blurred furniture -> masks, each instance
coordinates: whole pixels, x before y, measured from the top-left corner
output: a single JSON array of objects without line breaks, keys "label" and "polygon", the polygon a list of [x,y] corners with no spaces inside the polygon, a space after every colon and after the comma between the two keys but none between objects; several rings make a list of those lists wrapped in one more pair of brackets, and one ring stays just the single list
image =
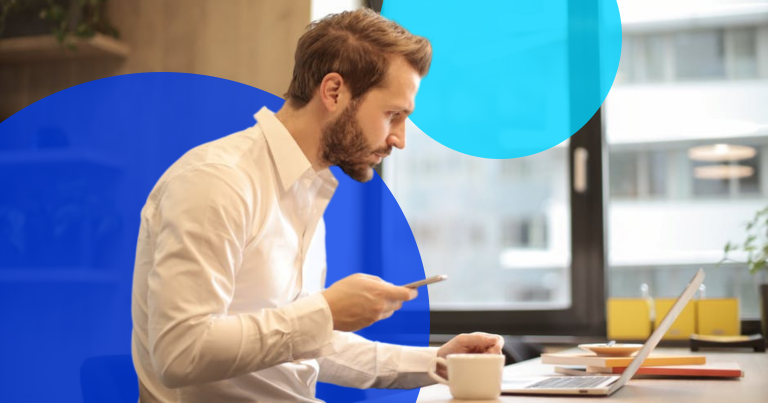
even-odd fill
[{"label": "blurred furniture", "polygon": [[125,43],[117,39],[101,34],[97,34],[90,38],[79,38],[72,40],[78,50],[71,50],[61,45],[53,35],[48,35],[0,39],[0,63],[14,63],[45,60],[67,59],[89,57],[105,57],[126,58],[130,53],[130,47]]},{"label": "blurred furniture", "polygon": [[537,343],[526,342],[520,336],[504,336],[505,345],[502,351],[506,358],[506,365],[512,364],[525,361],[539,357],[544,351],[544,347]]}]

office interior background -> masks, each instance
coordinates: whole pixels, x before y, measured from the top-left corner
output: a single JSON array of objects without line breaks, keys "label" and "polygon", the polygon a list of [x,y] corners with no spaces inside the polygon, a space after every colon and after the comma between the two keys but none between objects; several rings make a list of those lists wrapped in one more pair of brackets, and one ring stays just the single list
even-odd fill
[{"label": "office interior background", "polygon": [[[744,225],[768,199],[768,0],[618,0],[624,30],[621,63],[608,98],[594,119],[570,140],[539,154],[511,160],[488,160],[467,156],[443,147],[409,122],[407,149],[394,152],[379,171],[411,224],[427,275],[448,274],[452,279],[429,288],[434,334],[478,330],[521,335],[605,335],[605,297],[640,297],[643,283],[654,297],[674,297],[699,266],[707,269],[706,296],[740,298],[741,318],[752,323],[760,316],[757,283],[768,279],[750,276],[745,264],[730,262],[718,265],[726,242],[744,240]],[[238,1],[189,0],[108,0],[107,13],[128,52],[114,57],[33,60],[6,58],[0,46],[0,120],[49,95],[84,82],[115,75],[153,71],[187,72],[226,78],[281,95],[289,83],[295,44],[308,22],[331,13],[363,6],[381,7],[381,1],[336,0]],[[98,319],[104,326],[92,349],[67,351],[47,364],[68,369],[51,384],[65,396],[80,395],[76,368],[89,356],[124,352],[131,333],[122,320],[100,314],[125,308],[130,300],[131,272],[135,235],[129,234],[104,240],[99,249],[85,251],[89,267],[65,268],[80,263],[36,261],[37,271],[31,275],[16,264],[26,257],[0,259],[0,290],[27,290],[32,302],[36,291],[61,299],[61,307],[41,307],[39,321],[49,323],[52,334],[67,328],[60,318],[76,309],[86,321]],[[571,183],[577,161],[572,157],[578,147],[589,152],[589,198],[574,194]],[[723,163],[702,162],[691,156],[698,146],[724,153],[747,149],[745,158]],[[0,196],[0,257],[14,250],[7,231],[13,223],[11,209]],[[22,139],[0,137],[0,170],[17,163]],[[147,195],[122,194],[119,181],[109,195],[95,195],[118,206],[142,204]],[[102,301],[99,307],[68,306],[66,289],[91,292]],[[24,381],[24,371],[34,371],[36,362],[18,368],[0,367],[5,386]],[[126,162],[145,154],[126,142],[125,147],[108,151]],[[0,291],[0,314],[13,317],[21,300],[4,298]],[[42,341],[39,348],[60,351],[68,347],[67,338]],[[537,127],[512,111],[508,129]],[[541,44],[569,52],[565,33],[559,39]],[[33,330],[16,329],[19,338],[46,340]],[[145,162],[159,173],[167,166],[159,159]],[[72,147],[90,140],[68,133]],[[546,66],[558,74],[568,74],[568,65]],[[558,0],[547,3],[566,12],[568,0]],[[104,267],[105,258],[125,262],[119,267]],[[125,170],[121,182],[141,180]],[[514,103],[522,94],[499,94]],[[13,354],[11,346],[0,346],[3,355]],[[117,222],[131,222],[133,217],[117,217]]]},{"label": "office interior background", "polygon": [[[581,217],[578,223],[589,231],[604,232],[606,262],[603,274],[608,297],[641,297],[643,283],[652,297],[674,297],[699,266],[707,270],[706,297],[740,297],[742,318],[760,317],[756,281],[743,264],[729,261],[719,265],[726,242],[743,242],[746,224],[768,201],[768,38],[768,2],[742,1],[619,1],[623,34],[621,62],[613,86],[601,109],[602,154],[605,228],[596,217]],[[453,280],[429,289],[432,310],[543,310],[567,308],[573,304],[572,279],[582,274],[571,269],[573,242],[570,231],[575,217],[571,207],[569,149],[567,141],[545,152],[519,159],[493,160],[475,158],[447,149],[413,126],[409,126],[408,152],[396,153],[385,164],[384,179],[394,193],[408,219],[418,243],[427,275],[447,273]],[[747,150],[746,156],[738,161],[719,163],[697,161],[690,153],[698,147],[718,148],[726,154],[729,150]],[[503,94],[514,102],[517,94]],[[714,171],[700,168],[718,164]]]}]

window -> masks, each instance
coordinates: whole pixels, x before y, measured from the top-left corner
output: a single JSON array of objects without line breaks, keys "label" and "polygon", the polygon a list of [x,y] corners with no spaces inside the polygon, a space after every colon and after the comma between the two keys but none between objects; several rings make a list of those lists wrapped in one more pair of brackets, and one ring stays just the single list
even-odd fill
[{"label": "window", "polygon": [[[765,154],[757,143],[745,146],[754,150],[755,156],[732,162],[716,164],[712,162],[691,160],[686,154],[692,146],[657,143],[652,146],[663,149],[651,151],[629,149],[624,145],[610,151],[610,197],[617,199],[651,199],[664,200],[702,198],[753,198],[760,195],[762,190],[760,168],[760,161]],[[699,172],[700,169],[721,168],[724,164],[729,169],[744,173],[731,178],[725,173],[719,178],[715,172],[714,177],[706,172]],[[634,146],[638,148],[647,148],[648,144]],[[723,143],[729,139],[717,139]]]},{"label": "window", "polygon": [[751,168],[751,174],[737,179],[735,192],[740,195],[759,196],[766,193],[761,188],[761,182],[762,178],[761,171],[761,165],[763,165],[768,161],[764,161],[761,163],[761,159],[765,158],[766,153],[758,148],[757,154],[756,156],[739,162],[739,165]]},{"label": "window", "polygon": [[619,66],[615,80],[615,84],[619,84],[633,82],[637,80],[635,70],[636,66],[635,55],[635,49],[637,41],[636,37],[628,35],[623,35],[622,40],[622,46]]},{"label": "window", "polygon": [[696,80],[725,78],[725,55],[722,30],[715,31],[683,32],[674,35],[676,75],[678,80]]},{"label": "window", "polygon": [[647,35],[642,42],[643,44],[642,50],[645,52],[643,56],[644,62],[644,79],[648,82],[657,82],[666,80],[666,38],[662,35]]},{"label": "window", "polygon": [[617,151],[610,154],[610,161],[612,169],[610,173],[610,194],[615,197],[635,198],[639,196],[637,179],[638,175],[637,170],[638,169],[637,154],[629,152],[619,152]]},{"label": "window", "polygon": [[[392,154],[385,171],[385,178],[412,226],[427,275],[448,274],[453,280],[436,287],[430,298],[433,309],[444,310],[466,305],[493,310],[514,308],[534,301],[545,306],[566,306],[570,304],[568,261],[570,257],[569,247],[567,143],[530,157],[504,160],[486,160],[458,153],[437,143],[409,122],[407,127],[409,152]],[[466,287],[467,281],[471,281],[480,287]],[[520,284],[521,275],[528,280]]]},{"label": "window", "polygon": [[[606,212],[608,254],[607,289],[610,297],[640,297],[640,284],[649,284],[651,295],[658,297],[674,297],[699,267],[707,269],[706,287],[708,297],[739,297],[742,319],[759,318],[757,289],[744,264],[732,263],[717,266],[727,241],[742,241],[745,222],[768,201],[768,182],[765,159],[768,154],[768,116],[764,111],[768,96],[768,76],[764,75],[759,55],[768,54],[767,24],[745,25],[745,14],[740,16],[738,6],[724,12],[716,21],[680,20],[660,6],[655,9],[658,20],[664,22],[662,33],[651,24],[631,30],[628,41],[635,44],[629,57],[622,54],[621,69],[634,73],[629,85],[615,85],[604,105],[604,127],[609,155],[607,168],[610,188]],[[708,159],[692,156],[691,150],[700,147],[725,150],[736,147],[753,151]],[[631,21],[634,16],[624,8],[622,18]],[[661,69],[667,72],[663,80],[653,80]],[[713,27],[691,29],[696,25]]]},{"label": "window", "polygon": [[502,238],[501,242],[502,248],[521,248],[544,249],[548,247],[547,232],[547,220],[543,215],[537,217],[515,218],[508,218],[503,220],[501,231]]},{"label": "window", "polygon": [[[727,178],[697,178],[694,174],[693,179],[693,194],[696,196],[728,196],[730,192],[730,180]],[[697,172],[695,169],[713,165],[705,162],[692,161],[693,172]]]},{"label": "window", "polygon": [[[408,120],[408,151],[394,154],[385,163],[383,177],[413,228],[427,276],[444,273],[452,279],[429,289],[432,333],[451,333],[481,330],[505,334],[597,334],[604,331],[603,260],[602,205],[600,112],[568,141],[538,154],[510,160],[482,159],[465,155],[446,148],[429,137]],[[589,39],[578,37],[546,42],[561,52],[568,62],[549,65],[555,75],[565,76],[578,69],[599,71],[598,60],[584,57],[567,58],[570,41]],[[583,148],[591,157],[587,161],[589,192],[575,195],[571,187],[572,155],[577,148]],[[567,100],[563,103],[546,102],[543,94],[518,93],[508,95],[520,102],[537,102],[551,113],[566,113],[584,94],[566,92]],[[543,124],[510,110],[510,127],[498,129],[524,132],[531,136]],[[439,226],[439,236],[425,239],[431,233],[422,229],[422,222]],[[582,16],[587,21],[594,21],[593,16]]]},{"label": "window", "polygon": [[668,175],[667,170],[667,153],[663,151],[646,152],[642,160],[645,166],[641,166],[640,171],[648,174],[644,178],[647,182],[647,186],[646,190],[649,197],[665,197],[667,193],[667,181]]},{"label": "window", "polygon": [[642,198],[648,199],[653,198],[663,198],[667,196],[668,166],[667,160],[669,155],[664,151],[611,151],[609,160],[611,165],[610,178],[610,193],[612,197],[627,198],[633,199]]},{"label": "window", "polygon": [[[624,38],[620,67],[611,94],[595,117],[566,143],[532,156],[511,160],[485,160],[464,156],[443,147],[411,125],[409,129],[409,152],[392,154],[383,176],[413,226],[427,275],[448,273],[453,279],[429,290],[433,308],[432,323],[434,333],[481,329],[509,334],[601,333],[604,329],[604,284],[610,297],[640,296],[640,284],[649,284],[654,297],[675,296],[698,267],[706,268],[709,297],[741,297],[743,318],[757,317],[757,292],[745,268],[737,265],[717,266],[725,242],[739,240],[743,222],[768,199],[768,169],[764,160],[768,152],[768,120],[763,106],[768,98],[768,79],[761,55],[768,54],[767,25],[747,26],[718,19],[719,26],[672,21],[662,7],[657,15],[661,24],[646,24],[648,31],[634,26]],[[748,167],[749,175],[724,179],[696,177],[696,169],[713,164],[688,158],[691,147],[721,143],[754,147],[756,155],[720,165]],[[589,152],[589,195],[578,195],[570,187],[574,149],[583,147]],[[606,141],[606,167],[598,156],[602,156],[602,134]],[[604,167],[608,198],[602,198]],[[511,115],[516,123],[525,119]]]},{"label": "window", "polygon": [[757,63],[757,50],[756,29],[753,27],[736,29],[726,33],[729,34],[731,54],[729,67],[730,67],[729,76],[735,79],[743,79],[756,78],[758,74]]},{"label": "window", "polygon": [[641,83],[682,82],[721,80],[755,79],[759,77],[760,64],[758,60],[759,39],[758,32],[762,28],[753,26],[743,27],[726,27],[692,30],[681,24],[680,28],[662,32],[642,32],[632,31],[623,37],[621,60],[615,84]]}]

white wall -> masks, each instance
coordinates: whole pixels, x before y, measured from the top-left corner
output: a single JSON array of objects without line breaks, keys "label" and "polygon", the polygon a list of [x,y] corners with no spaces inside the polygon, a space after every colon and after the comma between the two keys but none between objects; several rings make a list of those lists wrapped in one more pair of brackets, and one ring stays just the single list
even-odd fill
[{"label": "white wall", "polygon": [[651,85],[633,85],[617,86],[612,89],[606,101],[605,112],[605,130],[609,144],[618,144],[713,139],[741,137],[759,137],[768,135],[768,80],[754,80],[734,81],[724,80],[719,82],[701,83],[683,83]]},{"label": "white wall", "polygon": [[313,21],[324,17],[329,14],[343,12],[341,11],[353,10],[362,6],[364,0],[311,0],[311,18]]},{"label": "white wall", "polygon": [[751,219],[756,211],[765,206],[765,200],[754,199],[750,200],[665,201],[640,203],[614,201],[609,204],[609,262],[611,266],[625,266],[685,264],[712,264],[717,262],[723,257],[723,248],[726,242],[743,242],[746,236],[745,223]]}]

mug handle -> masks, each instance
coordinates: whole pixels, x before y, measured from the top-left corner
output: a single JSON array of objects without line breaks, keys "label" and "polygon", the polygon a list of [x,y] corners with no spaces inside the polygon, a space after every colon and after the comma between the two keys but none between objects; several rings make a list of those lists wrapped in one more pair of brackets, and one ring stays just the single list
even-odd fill
[{"label": "mug handle", "polygon": [[436,364],[438,363],[442,364],[447,367],[447,362],[444,358],[440,357],[435,357],[430,361],[428,369],[428,375],[437,382],[441,384],[447,385],[450,383],[446,379],[440,376],[436,372]]}]

